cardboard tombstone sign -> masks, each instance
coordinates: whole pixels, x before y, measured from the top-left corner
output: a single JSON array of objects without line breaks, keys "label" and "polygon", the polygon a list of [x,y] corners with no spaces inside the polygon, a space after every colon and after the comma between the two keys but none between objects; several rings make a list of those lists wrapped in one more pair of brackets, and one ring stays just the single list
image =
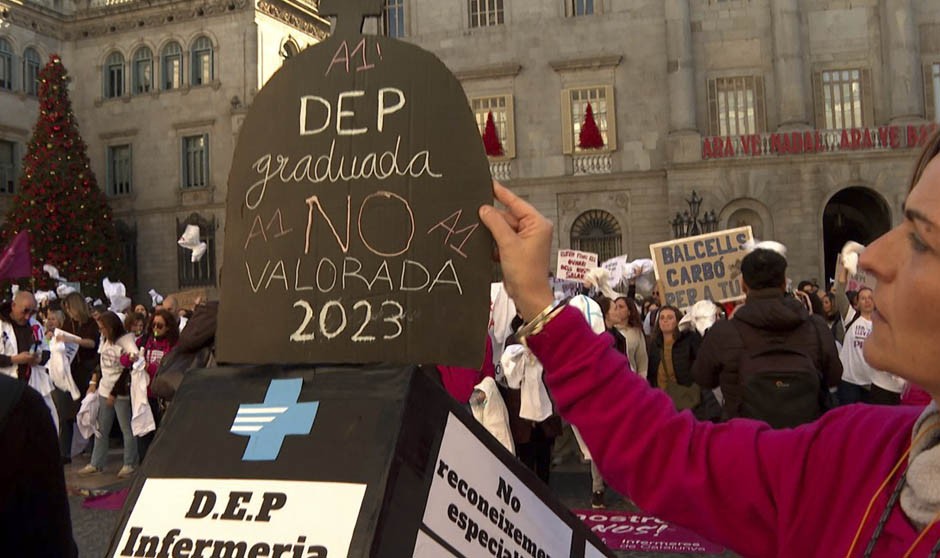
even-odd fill
[{"label": "cardboard tombstone sign", "polygon": [[320,2],[322,15],[339,15],[334,36],[288,60],[258,94],[240,132],[229,180],[217,355],[220,362],[243,363],[378,362],[401,363],[431,362],[476,368],[483,362],[491,265],[491,237],[478,218],[478,207],[492,201],[491,176],[477,126],[460,83],[438,58],[416,46],[385,37],[359,35],[363,13],[381,13],[381,0]]},{"label": "cardboard tombstone sign", "polygon": [[348,367],[297,368],[258,366],[195,371],[188,374],[131,489],[107,556],[241,556],[437,558],[467,556],[594,558],[613,554],[559,502],[548,487],[513,457],[427,374],[412,367],[365,367],[350,375]]}]

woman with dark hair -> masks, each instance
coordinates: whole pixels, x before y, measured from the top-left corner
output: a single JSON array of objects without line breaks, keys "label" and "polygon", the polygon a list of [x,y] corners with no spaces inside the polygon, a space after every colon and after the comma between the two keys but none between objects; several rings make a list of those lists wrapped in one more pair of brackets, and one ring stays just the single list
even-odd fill
[{"label": "woman with dark hair", "polygon": [[[70,366],[71,375],[80,393],[88,391],[93,372],[98,363],[97,351],[99,334],[97,325],[85,300],[80,293],[74,292],[67,295],[61,302],[61,308],[65,316],[61,329],[79,337],[78,350]],[[70,463],[73,433],[76,416],[82,400],[74,401],[68,393],[57,389],[52,394],[60,418],[59,445],[63,463]]]},{"label": "woman with dark hair", "polygon": [[129,395],[117,395],[112,392],[123,372],[122,356],[127,355],[136,358],[138,351],[132,333],[126,333],[119,317],[114,312],[104,311],[97,320],[101,337],[101,343],[99,348],[100,360],[99,368],[87,392],[98,394],[99,406],[97,426],[100,437],[96,437],[90,463],[77,473],[81,475],[90,475],[102,472],[105,466],[109,447],[109,435],[116,415],[123,437],[123,465],[117,476],[121,478],[129,476],[135,471],[138,461],[137,443],[131,427],[131,404]]},{"label": "woman with dark hair", "polygon": [[693,380],[691,370],[702,339],[694,328],[687,331],[679,330],[678,325],[683,315],[679,309],[669,304],[660,308],[655,330],[650,346],[649,357],[648,380],[651,386],[660,388],[670,396],[677,410],[689,409],[698,414],[702,399],[702,390]]},{"label": "woman with dark hair", "polygon": [[616,326],[618,330],[625,339],[626,354],[631,364],[631,368],[639,375],[647,378],[648,368],[648,354],[646,337],[643,332],[643,324],[635,302],[626,296],[620,296],[614,302],[619,314],[625,318]]},{"label": "woman with dark hair", "polygon": [[577,311],[556,304],[542,271],[549,266],[553,225],[529,204],[497,184],[494,194],[505,210],[483,205],[479,215],[497,242],[505,287],[526,323],[518,333],[544,366],[544,380],[561,415],[578,427],[606,479],[647,512],[690,529],[744,556],[928,557],[940,554],[940,408],[940,345],[937,341],[940,313],[923,311],[940,306],[940,133],[933,134],[921,156],[904,207],[904,220],[865,249],[858,265],[877,281],[871,333],[864,342],[864,358],[875,368],[892,372],[926,390],[933,400],[926,408],[910,406],[850,405],[831,410],[816,421],[793,429],[775,430],[763,422],[741,418],[719,424],[695,421],[690,413],[678,413],[668,399],[629,372],[628,361],[593,334]]},{"label": "woman with dark hair", "polygon": [[609,334],[613,337],[614,343],[614,347],[621,353],[626,354],[627,349],[626,340],[622,333],[618,330],[617,325],[621,323],[623,318],[613,300],[605,296],[597,297],[597,301],[604,317],[605,326]]},{"label": "woman with dark hair", "polygon": [[[154,419],[154,425],[159,426],[162,413],[159,400],[150,389],[160,364],[165,356],[175,347],[179,338],[179,330],[175,316],[167,310],[161,308],[156,310],[152,317],[150,334],[144,338],[144,342],[140,349],[146,363],[146,370],[149,378],[147,394],[148,400]],[[143,460],[156,432],[152,431],[147,434],[137,438],[140,459]],[[129,368],[134,363],[130,355],[122,355],[122,365]]]}]

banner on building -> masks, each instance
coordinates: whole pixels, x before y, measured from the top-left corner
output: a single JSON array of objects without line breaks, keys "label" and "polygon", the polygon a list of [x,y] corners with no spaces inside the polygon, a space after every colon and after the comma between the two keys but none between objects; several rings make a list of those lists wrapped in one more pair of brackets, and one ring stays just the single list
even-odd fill
[{"label": "banner on building", "polygon": [[690,307],[700,300],[719,302],[740,300],[745,297],[740,280],[740,262],[746,254],[745,245],[753,239],[751,227],[747,226],[650,245],[650,250],[655,269],[657,280],[662,283],[664,303],[682,309]]}]

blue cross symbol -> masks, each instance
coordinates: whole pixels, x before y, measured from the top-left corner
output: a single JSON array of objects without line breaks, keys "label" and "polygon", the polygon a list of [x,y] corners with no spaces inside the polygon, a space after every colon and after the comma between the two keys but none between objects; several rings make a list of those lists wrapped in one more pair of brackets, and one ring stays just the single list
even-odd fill
[{"label": "blue cross symbol", "polygon": [[241,404],[239,408],[230,431],[237,435],[250,436],[242,461],[276,461],[285,437],[289,435],[306,435],[310,433],[317,413],[319,402],[297,403],[303,383],[303,378],[282,380],[272,380],[262,404]]}]

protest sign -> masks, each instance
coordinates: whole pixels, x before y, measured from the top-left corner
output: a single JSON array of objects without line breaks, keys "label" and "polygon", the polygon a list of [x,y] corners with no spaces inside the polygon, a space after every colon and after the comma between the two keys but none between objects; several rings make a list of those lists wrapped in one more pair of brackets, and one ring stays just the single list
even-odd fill
[{"label": "protest sign", "polygon": [[557,260],[556,279],[565,280],[581,281],[589,270],[598,267],[598,255],[591,253],[567,249],[563,249],[558,251]]},{"label": "protest sign", "polygon": [[630,551],[676,553],[698,553],[719,554],[724,552],[724,548],[708,541],[687,530],[667,523],[655,517],[612,510],[573,510],[576,516],[580,519],[611,549],[617,551]]},{"label": "protest sign", "polygon": [[711,300],[715,302],[724,302],[743,299],[745,297],[740,281],[740,262],[746,254],[745,246],[753,237],[749,226],[654,244],[649,247],[657,278],[663,285],[665,303],[682,309],[690,307],[700,300]]},{"label": "protest sign", "polygon": [[301,556],[306,557],[373,556],[377,558],[474,556],[479,555],[573,558],[613,557],[598,538],[557,500],[552,491],[476,422],[439,384],[439,380],[416,367],[359,367],[350,375],[350,367],[240,366],[188,372],[130,489],[108,556],[115,557],[156,556]]},{"label": "protest sign", "polygon": [[492,239],[477,217],[480,205],[492,202],[492,180],[479,131],[460,83],[438,58],[414,45],[381,36],[359,34],[363,13],[381,13],[381,1],[337,1],[321,3],[321,14],[338,15],[337,28],[330,38],[288,59],[255,98],[239,135],[229,180],[217,352],[219,362],[245,363],[376,362],[405,363],[429,362],[477,368],[483,362],[492,264]]},{"label": "protest sign", "polygon": [[207,302],[209,297],[208,289],[204,288],[196,288],[169,294],[176,300],[178,308],[192,310],[196,307],[197,302]]},{"label": "protest sign", "polygon": [[846,290],[857,291],[862,288],[868,288],[874,290],[877,284],[877,282],[875,278],[863,270],[859,268],[855,274],[850,275],[846,286]]}]

